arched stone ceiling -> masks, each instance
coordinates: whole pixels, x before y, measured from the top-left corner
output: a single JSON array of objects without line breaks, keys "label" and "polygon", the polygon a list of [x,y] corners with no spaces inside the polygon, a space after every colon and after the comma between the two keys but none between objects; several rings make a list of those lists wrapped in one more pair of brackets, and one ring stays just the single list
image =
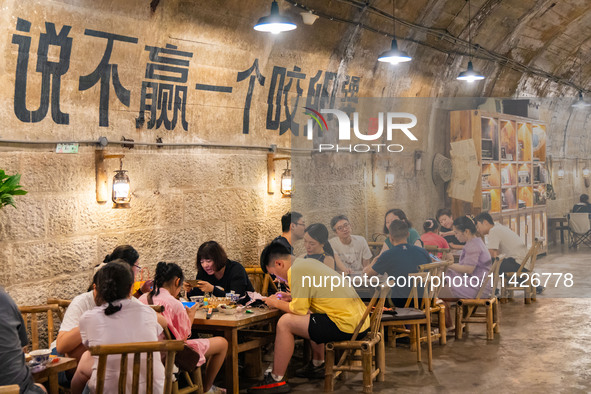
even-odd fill
[{"label": "arched stone ceiling", "polygon": [[[414,96],[519,96],[523,95],[546,97],[575,96],[579,87],[588,94],[591,89],[591,0],[474,0],[470,2],[471,16],[469,21],[468,12],[469,6],[467,0],[396,0],[397,35],[400,47],[413,56],[413,65],[409,73],[412,80],[408,89],[390,89],[390,93]],[[390,38],[382,33],[392,34],[392,0],[359,1],[353,0],[303,0],[281,2],[281,9],[297,18],[301,7],[311,9],[324,17],[315,23],[335,25],[335,33],[351,40],[352,30],[359,30],[356,41],[349,41],[345,47],[363,44],[363,48],[336,48],[337,53],[345,50],[359,52],[366,56],[376,56],[389,47]],[[478,91],[449,83],[467,64],[469,25],[472,33],[472,44],[481,48],[473,51],[475,68],[488,76],[484,83],[479,84]],[[416,87],[417,83],[428,84],[430,89]],[[579,55],[582,63],[579,68]]]}]

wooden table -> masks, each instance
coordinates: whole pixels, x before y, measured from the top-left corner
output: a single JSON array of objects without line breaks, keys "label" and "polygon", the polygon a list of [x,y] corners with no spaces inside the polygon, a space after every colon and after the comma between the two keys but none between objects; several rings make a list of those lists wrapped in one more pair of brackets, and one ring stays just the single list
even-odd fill
[{"label": "wooden table", "polygon": [[[233,315],[227,315],[220,312],[214,312],[213,316],[208,320],[204,309],[197,311],[193,324],[193,328],[200,332],[222,332],[224,337],[228,342],[228,351],[226,356],[225,371],[226,389],[230,392],[238,394],[239,390],[238,361],[238,354],[247,351],[254,349],[258,349],[263,345],[274,342],[275,337],[274,332],[276,323],[282,312],[276,309],[268,309],[252,308],[253,314],[245,313],[245,312]],[[270,322],[270,330],[242,331],[257,337],[238,344],[238,331],[243,330],[254,325],[262,325]]]},{"label": "wooden table", "polygon": [[547,218],[547,227],[549,236],[551,237],[552,243],[556,244],[556,231],[560,231],[561,244],[564,244],[564,230],[568,230],[568,221],[566,217],[556,217],[552,218]]},{"label": "wooden table", "polygon": [[40,372],[34,373],[32,375],[36,383],[42,383],[49,379],[49,394],[59,394],[58,375],[59,372],[75,369],[77,367],[77,363],[76,358],[60,357],[58,362],[48,364],[46,368]]}]

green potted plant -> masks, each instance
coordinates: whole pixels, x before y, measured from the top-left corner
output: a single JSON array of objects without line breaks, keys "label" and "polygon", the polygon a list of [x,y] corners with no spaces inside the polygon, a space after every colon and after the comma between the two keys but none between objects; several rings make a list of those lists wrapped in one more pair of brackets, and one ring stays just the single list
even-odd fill
[{"label": "green potted plant", "polygon": [[16,208],[14,201],[14,196],[19,195],[23,195],[27,194],[27,191],[23,190],[20,181],[21,175],[17,174],[10,176],[6,175],[4,170],[0,170],[0,209],[7,205],[11,205]]}]

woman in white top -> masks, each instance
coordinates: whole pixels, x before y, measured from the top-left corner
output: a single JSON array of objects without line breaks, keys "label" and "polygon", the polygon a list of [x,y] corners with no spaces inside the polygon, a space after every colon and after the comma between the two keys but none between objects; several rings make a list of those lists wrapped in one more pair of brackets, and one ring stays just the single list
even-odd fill
[{"label": "woman in white top", "polygon": [[[88,347],[92,346],[134,342],[156,341],[163,328],[158,324],[157,315],[153,310],[132,297],[133,274],[128,264],[120,260],[116,260],[107,264],[98,272],[97,277],[96,289],[97,293],[96,300],[97,307],[84,313],[80,321],[80,334],[84,345]],[[104,393],[117,392],[120,367],[120,356],[110,356],[107,360],[104,388]],[[153,383],[154,393],[162,393],[164,384],[164,367],[159,356],[155,355],[153,359]],[[91,376],[87,386],[90,393],[94,393],[96,386],[96,371],[98,363],[98,357],[94,357],[94,363]],[[140,392],[146,392],[146,370],[145,355],[143,354],[140,372]],[[131,391],[133,363],[130,359],[127,377],[127,392]],[[73,383],[78,379],[75,375]]]}]

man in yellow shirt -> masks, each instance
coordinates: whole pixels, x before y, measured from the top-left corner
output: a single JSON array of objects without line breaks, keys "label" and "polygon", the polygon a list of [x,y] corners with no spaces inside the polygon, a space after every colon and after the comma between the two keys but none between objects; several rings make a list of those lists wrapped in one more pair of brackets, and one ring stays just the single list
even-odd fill
[{"label": "man in yellow shirt", "polygon": [[[287,312],[279,319],[276,329],[273,370],[270,374],[266,375],[262,383],[249,389],[249,393],[289,393],[290,388],[285,379],[285,374],[294,349],[294,337],[297,336],[311,340],[313,354],[312,367],[318,369],[323,368],[324,358],[324,343],[351,339],[353,332],[359,323],[366,308],[354,289],[342,281],[342,277],[338,273],[317,260],[297,258],[291,255],[285,243],[275,240],[264,249],[261,255],[261,267],[265,273],[269,273],[290,286],[291,293],[278,293],[265,299],[268,306]],[[361,327],[359,338],[363,337],[369,329],[369,318]]]}]

